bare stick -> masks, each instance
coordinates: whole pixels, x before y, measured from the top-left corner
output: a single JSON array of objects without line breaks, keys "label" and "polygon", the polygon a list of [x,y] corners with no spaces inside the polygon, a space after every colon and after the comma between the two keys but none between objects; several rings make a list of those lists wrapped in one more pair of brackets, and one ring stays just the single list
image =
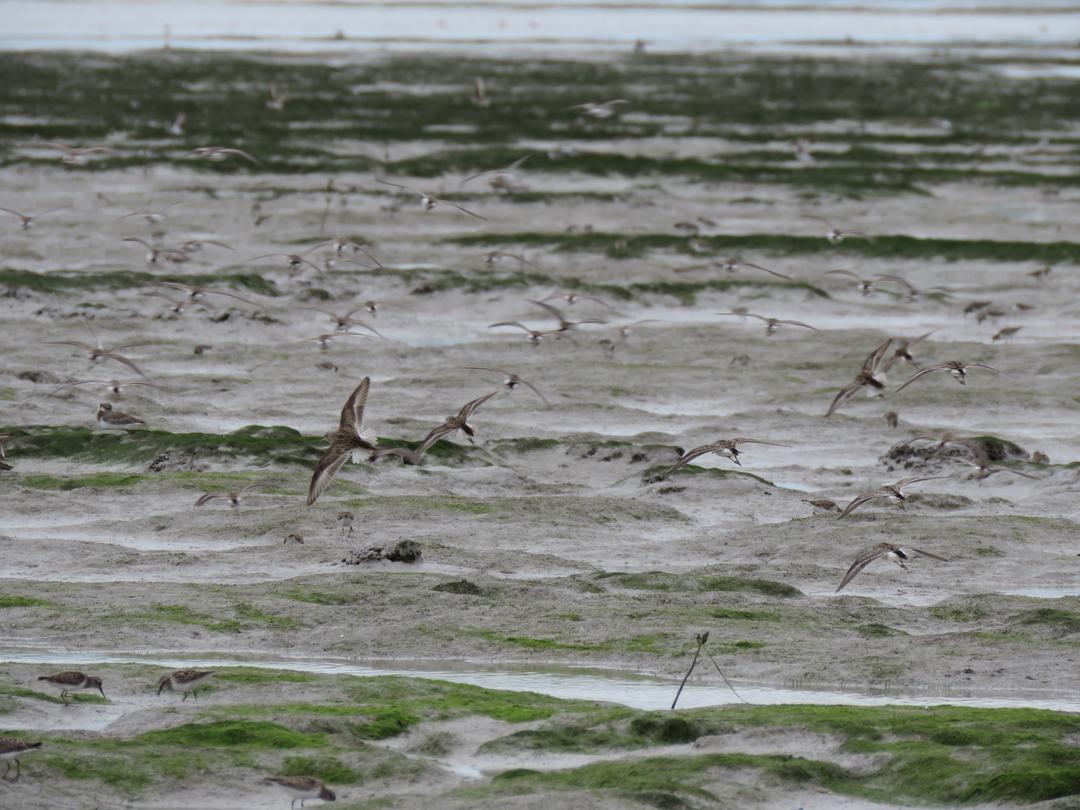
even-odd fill
[{"label": "bare stick", "polygon": [[744,699],[739,695],[730,682],[721,670],[713,657],[708,652],[706,654],[728,687],[732,692],[741,702],[749,704],[749,702]]},{"label": "bare stick", "polygon": [[697,664],[702,648],[708,639],[710,633],[706,632],[696,636],[697,646],[692,662],[678,689],[670,709],[674,710],[685,685]]}]

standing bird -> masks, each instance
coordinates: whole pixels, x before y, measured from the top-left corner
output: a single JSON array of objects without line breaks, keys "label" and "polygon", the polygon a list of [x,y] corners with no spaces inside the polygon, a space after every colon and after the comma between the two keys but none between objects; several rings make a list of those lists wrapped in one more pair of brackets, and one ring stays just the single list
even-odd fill
[{"label": "standing bird", "polygon": [[105,428],[124,428],[136,425],[144,425],[145,421],[122,411],[114,410],[112,405],[108,403],[100,403],[96,414],[96,418],[100,427]]},{"label": "standing bird", "polygon": [[861,494],[853,499],[843,510],[838,519],[843,518],[859,507],[873,500],[884,497],[888,498],[900,509],[905,509],[907,498],[903,491],[907,486],[920,481],[941,479],[949,476],[927,476],[925,477],[914,477],[902,479],[896,483],[887,485],[875,490]]},{"label": "standing bird", "polygon": [[196,700],[197,698],[197,689],[206,683],[206,681],[216,673],[215,671],[202,671],[191,669],[182,669],[164,676],[159,680],[157,695],[161,694],[163,690],[183,693],[182,702],[186,701],[189,691]]},{"label": "standing bird", "polygon": [[[42,742],[33,743],[18,739],[0,737],[0,760],[7,764],[2,778],[6,781],[14,783],[18,781],[21,775],[21,767],[20,758],[23,754],[42,748]],[[16,773],[13,779],[8,776],[11,769],[11,761],[16,764]]]},{"label": "standing bird", "polygon": [[103,685],[100,678],[89,676],[77,671],[68,671],[48,676],[40,676],[37,680],[46,682],[61,689],[60,696],[63,703],[68,706],[68,698],[72,692],[96,688],[104,699]]},{"label": "standing bird", "polygon": [[825,417],[832,415],[837,409],[863,388],[867,388],[871,395],[882,395],[885,389],[886,380],[884,371],[881,367],[884,356],[894,339],[888,338],[868,355],[854,380],[837,393],[826,412]]},{"label": "standing bird", "polygon": [[448,416],[443,423],[432,430],[422,441],[415,451],[416,457],[422,457],[427,450],[442,438],[459,430],[463,432],[471,444],[475,444],[475,429],[467,422],[473,413],[487,400],[496,395],[499,391],[494,391],[467,403],[454,415]]},{"label": "standing bird", "polygon": [[376,443],[361,437],[361,426],[371,378],[365,377],[353,391],[342,407],[338,429],[325,434],[330,446],[324,453],[317,463],[309,485],[307,505],[313,505],[324,490],[350,457],[357,461],[360,450],[376,451]]},{"label": "standing bird", "polygon": [[[874,546],[854,561],[844,576],[835,592],[837,593],[845,587],[860,572],[873,561],[883,556],[907,571],[905,561],[909,561],[912,557],[901,546],[891,543],[881,543]],[[909,547],[910,552],[948,563],[947,559],[931,553],[911,547]]]},{"label": "standing bird", "polygon": [[947,361],[920,370],[896,390],[898,392],[925,376],[934,372],[943,371],[949,372],[960,385],[966,385],[967,370],[974,367],[984,368],[1008,377],[1012,375],[983,363],[969,363],[961,361]]},{"label": "standing bird", "polygon": [[350,511],[340,511],[337,515],[337,520],[342,533],[343,539],[346,535],[350,536],[353,534],[354,514]]},{"label": "standing bird", "polygon": [[318,799],[330,802],[336,801],[336,794],[317,779],[309,776],[286,776],[284,777],[270,777],[264,780],[266,784],[274,784],[282,788],[293,797],[290,807],[294,807],[299,799],[301,809],[307,799]]},{"label": "standing bird", "polygon": [[700,456],[713,453],[723,458],[728,458],[736,464],[741,466],[739,459],[740,453],[738,446],[745,443],[755,443],[783,447],[788,447],[786,445],[768,441],[749,438],[736,438],[732,439],[722,439],[715,442],[698,447],[684,453],[676,463],[669,469],[657,476],[658,479],[664,479]]}]

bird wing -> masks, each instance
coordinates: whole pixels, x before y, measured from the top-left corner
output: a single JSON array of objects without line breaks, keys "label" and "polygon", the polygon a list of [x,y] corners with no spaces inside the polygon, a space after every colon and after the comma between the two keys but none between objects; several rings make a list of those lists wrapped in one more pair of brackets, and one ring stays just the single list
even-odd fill
[{"label": "bird wing", "polygon": [[443,437],[454,431],[456,429],[449,426],[444,423],[433,429],[422,441],[414,451],[418,457],[423,455],[432,446]]},{"label": "bird wing", "polygon": [[327,449],[317,463],[312,476],[309,486],[307,502],[308,506],[313,505],[351,455],[351,449],[334,444]]},{"label": "bird wing", "polygon": [[919,549],[913,547],[909,547],[911,551],[913,551],[921,555],[925,556],[941,561],[945,562],[949,562],[949,560],[945,558],[929,552]]},{"label": "bird wing", "polygon": [[406,190],[422,197],[427,196],[423,193],[414,188],[384,180],[380,178],[376,180],[377,183]]},{"label": "bird wing", "polygon": [[862,281],[861,277],[851,271],[843,269],[836,269],[834,270],[826,271],[826,274],[833,274],[844,275],[852,278],[858,281]]},{"label": "bird wing", "polygon": [[560,322],[560,326],[568,323],[561,311],[555,307],[543,301],[531,300],[529,302],[541,307],[547,311]]},{"label": "bird wing", "polygon": [[89,352],[97,351],[98,347],[79,341],[45,341],[46,344],[57,345],[68,345],[77,347]]},{"label": "bird wing", "polygon": [[152,245],[141,238],[135,237],[126,237],[121,240],[127,242],[136,242],[144,245],[147,249],[152,250],[156,249]]},{"label": "bird wing", "polygon": [[194,505],[197,507],[202,506],[211,501],[218,498],[223,498],[230,497],[226,494],[222,493],[205,493],[198,498]]},{"label": "bird wing", "polygon": [[781,324],[793,325],[806,328],[816,332],[820,332],[820,330],[806,323],[794,320],[779,320],[778,318],[777,322]]},{"label": "bird wing", "polygon": [[937,371],[949,370],[949,366],[946,364],[938,364],[933,366],[922,369],[917,372],[903,384],[896,389],[897,393],[924,376]]},{"label": "bird wing", "polygon": [[469,215],[482,220],[487,221],[487,218],[472,211],[454,202],[438,198],[437,203],[448,205],[457,209]]},{"label": "bird wing", "polygon": [[500,392],[497,390],[466,403],[459,411],[457,415],[462,419],[466,420],[486,401]]},{"label": "bird wing", "polygon": [[887,493],[881,489],[876,491],[862,494],[854,498],[842,511],[838,519],[845,517],[860,506],[870,501],[878,498],[887,496]]},{"label": "bird wing", "polygon": [[762,266],[746,262],[738,262],[743,266],[760,270],[780,278],[790,281],[794,280],[792,277],[778,272]]},{"label": "bird wing", "polygon": [[827,225],[830,229],[833,227],[832,222],[820,216],[814,215],[802,214],[802,218],[812,219]]},{"label": "bird wing", "polygon": [[887,339],[877,347],[868,355],[861,368],[861,370],[872,377],[877,371],[885,354],[893,341],[892,337]]},{"label": "bird wing", "polygon": [[711,443],[693,449],[684,453],[682,457],[670,468],[658,477],[665,478],[697,458],[714,451],[719,448],[716,443]]},{"label": "bird wing", "polygon": [[518,377],[518,380],[532,390],[542,401],[546,406],[550,406],[550,403],[540,390],[530,382],[522,378]]},{"label": "bird wing", "polygon": [[487,328],[493,328],[503,326],[510,326],[519,328],[527,332],[531,333],[534,331],[519,322],[500,322],[489,325]]},{"label": "bird wing", "polygon": [[920,477],[914,477],[902,479],[894,484],[893,486],[900,490],[914,483],[927,480],[935,480],[947,478],[949,476],[924,476]]},{"label": "bird wing", "polygon": [[354,435],[359,435],[370,383],[370,377],[365,377],[352,392],[342,408],[339,426],[339,431]]},{"label": "bird wing", "polygon": [[222,148],[218,151],[225,153],[238,155],[248,160],[254,164],[259,166],[259,161],[251,155],[245,151],[237,148]]},{"label": "bird wing", "polygon": [[226,296],[258,308],[262,308],[261,305],[233,293],[215,289],[203,288],[201,291],[205,294]]},{"label": "bird wing", "polygon": [[853,562],[844,576],[835,593],[837,593],[841,590],[859,573],[871,562],[888,552],[892,548],[891,544],[879,544]]},{"label": "bird wing", "polygon": [[114,360],[125,365],[134,371],[142,377],[146,377],[145,373],[129,360],[121,355],[120,355],[110,352],[99,355],[103,358]]},{"label": "bird wing", "polygon": [[968,363],[967,366],[970,367],[978,367],[987,369],[999,374],[1010,377],[1014,377],[1006,372],[983,363]]},{"label": "bird wing", "polygon": [[0,207],[0,211],[2,211],[13,215],[21,219],[27,219],[24,215],[14,210]]},{"label": "bird wing", "polygon": [[855,394],[859,390],[863,387],[862,382],[856,381],[850,384],[839,391],[832,401],[824,417],[830,417],[835,411]]}]

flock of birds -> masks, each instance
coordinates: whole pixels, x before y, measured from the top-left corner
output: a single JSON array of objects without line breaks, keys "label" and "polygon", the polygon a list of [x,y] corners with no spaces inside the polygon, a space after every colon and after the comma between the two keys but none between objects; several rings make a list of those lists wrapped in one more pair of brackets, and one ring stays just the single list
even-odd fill
[{"label": "flock of birds", "polygon": [[[427,433],[414,447],[381,447],[362,427],[371,381],[365,376],[346,399],[336,428],[325,435],[329,445],[314,467],[307,492],[307,505],[314,505],[348,461],[395,459],[418,466],[435,443],[461,433],[471,444],[475,442],[474,416],[501,388],[475,397]],[[1005,371],[981,362],[950,360],[920,367],[912,352],[930,333],[911,338],[890,337],[873,349],[848,384],[835,395],[823,415],[829,418],[860,392],[882,397],[888,389],[887,373],[901,363],[917,368],[895,393],[937,374],[946,374],[963,386],[973,368],[1009,377]],[[128,387],[159,387],[125,352],[145,343],[105,344],[87,321],[94,342],[55,339],[47,343],[75,348],[93,363],[122,367],[136,376],[123,379],[74,380],[59,386],[54,393],[86,385],[99,385],[115,396]],[[599,317],[571,320],[553,301],[570,306],[586,300],[616,316],[622,313],[602,299],[573,291],[561,291],[531,302],[553,322],[541,328],[511,320],[492,323],[489,328],[518,330],[535,347],[546,339],[566,337],[583,325],[608,323]],[[278,261],[294,273],[320,272],[339,263],[383,267],[366,245],[345,237],[323,241],[300,253],[269,253],[253,257],[246,262]],[[142,218],[151,228],[151,237],[128,236],[122,241],[142,246],[148,266],[185,264],[203,249],[233,250],[226,242],[214,239],[191,239],[169,245],[163,241],[166,211],[132,211],[120,219]],[[261,305],[229,290],[163,281],[162,290],[147,295],[166,300],[175,316],[195,307],[213,311],[219,297],[261,309]],[[308,307],[329,317],[335,329],[309,339],[325,351],[333,341],[345,338],[384,339],[382,334],[357,314],[364,311],[374,318],[379,303],[367,300],[344,312]],[[886,500],[903,510],[908,500],[906,487],[947,476],[930,475],[907,478],[858,495],[843,507],[827,499],[807,500],[816,509],[838,512],[841,520],[866,504]],[[713,454],[740,466],[743,445],[789,446],[762,438],[725,438],[690,449],[654,480],[667,478],[702,456]],[[948,296],[946,288],[918,289],[896,274],[864,278],[849,269],[834,269],[827,275],[852,282],[863,297],[880,288],[890,288],[910,300],[929,295]],[[915,554],[946,562],[937,553],[881,542],[853,561],[836,590],[841,591],[870,563],[882,557],[902,567]],[[994,467],[979,444],[959,436],[922,434],[910,440],[932,440],[961,449],[983,476],[1000,470],[1027,475],[1011,468]],[[455,202],[405,184],[379,179],[380,183],[417,199],[425,210],[447,207],[482,222],[488,218]],[[91,689],[104,694],[101,679],[78,672],[64,672],[39,679],[59,688],[65,705],[72,691]],[[315,778],[278,776],[272,780],[302,802],[306,798],[335,799],[334,794]],[[214,672],[182,669],[161,678],[157,690],[195,694]],[[59,150],[63,164],[85,166],[94,156],[111,154],[110,146],[73,147],[63,143],[30,143],[32,147]],[[738,308],[717,314],[761,321],[767,336],[787,328],[820,331],[807,322],[778,318]],[[706,269],[758,271],[790,281],[791,276],[734,256],[675,270],[681,272]],[[102,401],[95,412],[102,428],[138,428],[145,420]],[[243,160],[259,166],[258,158],[237,147],[206,146],[192,150],[193,157],[210,161]],[[550,402],[539,388],[513,371],[495,367],[469,366],[475,370],[501,375],[508,392],[524,385],[546,405]],[[14,764],[19,777],[19,756],[42,747],[40,743],[0,738],[0,759]],[[507,167],[467,178],[486,176],[493,190],[511,187],[528,154]],[[825,226],[824,236],[831,244],[872,237],[860,231],[844,229],[815,215],[805,215]],[[232,492],[204,492],[195,503],[197,508],[222,499],[236,508],[245,494],[265,482],[255,482]],[[577,105],[582,114],[601,119],[616,115],[627,99]],[[53,208],[34,214],[0,208],[17,219],[22,230],[31,230],[40,218],[63,209]],[[993,317],[1005,314],[987,301],[973,303],[964,312]],[[489,264],[506,257],[531,266],[524,256],[495,250],[485,255]],[[482,80],[478,80],[472,102],[480,107],[491,103]],[[0,470],[14,469],[3,449],[9,434],[0,436]],[[343,532],[352,533],[353,514],[341,511],[337,516]],[[700,229],[696,223],[679,223],[675,226],[694,238]],[[270,107],[279,110],[286,98],[272,88]],[[652,321],[648,319],[616,327],[624,339],[629,329]],[[1013,336],[1019,327],[1008,327],[993,337],[995,341]],[[613,352],[614,341],[608,340],[600,346]],[[329,251],[319,264],[318,250]],[[895,426],[895,412],[885,417]],[[183,128],[182,116],[172,126]]]}]

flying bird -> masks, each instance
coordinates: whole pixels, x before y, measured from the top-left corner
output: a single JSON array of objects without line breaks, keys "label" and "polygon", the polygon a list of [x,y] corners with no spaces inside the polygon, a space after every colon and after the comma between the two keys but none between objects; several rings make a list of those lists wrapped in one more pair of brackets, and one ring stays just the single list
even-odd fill
[{"label": "flying bird", "polygon": [[739,445],[747,443],[753,443],[783,447],[788,447],[788,445],[750,438],[736,438],[732,439],[723,439],[693,449],[684,453],[676,463],[669,469],[656,477],[662,480],[699,457],[711,453],[715,454],[723,458],[728,458],[736,464],[741,466]]},{"label": "flying bird", "polygon": [[961,385],[966,385],[967,371],[972,368],[984,368],[1004,376],[1013,377],[1010,374],[983,363],[969,363],[961,361],[947,361],[920,370],[896,390],[898,392],[925,376],[932,373],[941,371],[948,372]]},{"label": "flying bird", "polygon": [[362,421],[370,384],[370,377],[364,377],[342,407],[338,429],[325,434],[330,446],[316,464],[309,486],[307,501],[307,505],[313,505],[319,497],[350,457],[358,461],[359,450],[376,451],[376,442],[364,438],[361,434]]},{"label": "flying bird", "polygon": [[[868,565],[875,560],[883,556],[906,570],[905,562],[911,560],[911,555],[900,546],[892,543],[879,543],[855,560],[847,571],[835,592],[838,593]],[[948,563],[946,558],[912,547],[907,547],[910,552]]]},{"label": "flying bird", "polygon": [[416,456],[422,456],[432,446],[441,439],[459,430],[466,436],[470,443],[475,444],[475,430],[468,422],[474,412],[483,404],[499,392],[495,391],[466,403],[456,414],[446,418],[443,423],[432,430],[421,442],[415,450]]},{"label": "flying bird", "polygon": [[892,503],[902,510],[906,508],[907,497],[902,490],[917,482],[947,478],[949,476],[922,476],[902,479],[894,484],[886,485],[878,489],[861,494],[848,503],[839,516],[839,518],[843,518],[859,507],[873,500],[881,498],[889,498]]},{"label": "flying bird", "polygon": [[864,361],[860,370],[856,375],[853,381],[838,392],[832,401],[824,417],[829,417],[842,405],[854,396],[859,390],[866,388],[871,395],[882,395],[885,389],[886,381],[884,370],[881,368],[885,354],[894,341],[890,337],[873,350]]},{"label": "flying bird", "polygon": [[387,181],[379,178],[377,182],[381,184],[398,188],[408,191],[420,197],[425,210],[431,210],[440,205],[448,205],[476,218],[486,221],[487,218],[475,213],[456,203],[439,198],[435,196],[411,187]]}]

